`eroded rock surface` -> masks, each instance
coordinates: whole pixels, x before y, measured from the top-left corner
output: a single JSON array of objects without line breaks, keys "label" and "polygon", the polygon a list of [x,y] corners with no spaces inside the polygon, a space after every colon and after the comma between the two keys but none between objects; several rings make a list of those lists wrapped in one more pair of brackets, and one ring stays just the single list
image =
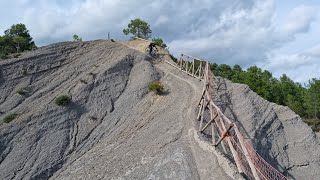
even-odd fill
[{"label": "eroded rock surface", "polygon": [[[141,52],[129,48],[123,43],[104,41],[92,41],[90,42],[72,42],[60,43],[43,47],[35,51],[22,54],[20,58],[0,62],[0,103],[1,119],[12,112],[18,114],[17,118],[7,124],[0,124],[0,179],[143,179],[231,179],[240,178],[232,168],[226,170],[219,165],[224,159],[218,159],[212,152],[212,146],[207,144],[199,147],[198,135],[193,124],[196,114],[195,110],[201,95],[202,82],[193,78],[163,62],[155,61]],[[159,79],[164,83],[167,93],[161,96],[148,93],[148,84],[152,81]],[[72,102],[66,106],[57,106],[53,100],[60,95],[68,95],[72,97]],[[21,89],[24,93],[16,93]]]},{"label": "eroded rock surface", "polygon": [[229,118],[235,120],[245,136],[250,138],[257,152],[270,163],[289,178],[294,179],[318,179],[320,176],[320,144],[318,136],[314,133],[308,125],[302,121],[300,117],[287,107],[268,102],[259,96],[246,85],[234,83],[224,79],[218,78],[220,102],[217,102],[221,108]]},{"label": "eroded rock surface", "polygon": [[[19,59],[12,59],[1,62],[0,67],[1,71],[0,102],[1,119],[10,113],[15,113],[19,116],[8,124],[2,124],[0,128],[0,179],[45,179],[51,176],[66,163],[83,155],[103,137],[111,133],[124,115],[129,113],[132,109],[148,92],[147,87],[148,83],[158,78],[159,75],[146,56],[133,50],[127,48],[120,44],[106,41],[60,43],[44,47],[36,51],[23,54]],[[72,102],[67,106],[58,106],[54,103],[54,99],[61,94],[72,96]],[[18,89],[23,89],[23,95],[17,93]]]}]

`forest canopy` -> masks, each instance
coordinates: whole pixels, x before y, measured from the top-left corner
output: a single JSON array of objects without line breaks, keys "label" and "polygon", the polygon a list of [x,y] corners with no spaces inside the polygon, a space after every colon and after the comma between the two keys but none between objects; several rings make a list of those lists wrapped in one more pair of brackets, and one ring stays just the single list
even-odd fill
[{"label": "forest canopy", "polygon": [[294,81],[284,74],[278,79],[272,76],[272,73],[266,70],[262,70],[262,69],[256,66],[250,66],[247,70],[243,70],[239,65],[235,65],[232,67],[226,64],[218,64],[214,63],[210,65],[213,72],[216,76],[220,76],[228,79],[235,83],[241,83],[246,84],[254,91],[261,96],[267,100],[275,103],[280,105],[284,105],[289,107],[295,112],[305,119],[320,119],[320,80],[315,78],[311,79],[308,83],[303,85]]},{"label": "forest canopy", "polygon": [[12,25],[9,29],[5,30],[3,36],[0,36],[0,57],[4,59],[5,59],[7,55],[14,53],[17,53],[22,52],[26,50],[31,50],[36,47],[35,43],[34,43],[33,39],[29,33],[29,31],[24,24],[19,23],[19,24]]}]

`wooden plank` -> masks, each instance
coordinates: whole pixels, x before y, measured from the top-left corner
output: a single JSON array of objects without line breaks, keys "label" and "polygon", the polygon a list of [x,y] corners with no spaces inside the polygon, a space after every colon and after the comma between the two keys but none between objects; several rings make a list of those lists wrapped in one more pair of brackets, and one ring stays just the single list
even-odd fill
[{"label": "wooden plank", "polygon": [[191,56],[186,54],[182,54],[183,56],[187,56],[189,58],[197,60],[202,61],[201,59],[197,58]]},{"label": "wooden plank", "polygon": [[205,100],[201,99],[199,111],[197,116],[197,120],[199,120],[201,112],[202,112],[203,105],[203,101]]},{"label": "wooden plank", "polygon": [[188,74],[188,61],[184,61],[186,62],[186,70],[185,70]]},{"label": "wooden plank", "polygon": [[223,140],[228,136],[230,130],[233,126],[233,124],[230,124],[228,128],[224,131],[217,143],[216,142],[215,146],[218,146],[222,141]]},{"label": "wooden plank", "polygon": [[[166,62],[170,65],[180,70],[181,70],[178,63],[178,65],[175,65],[170,62],[166,60],[164,61]],[[195,76],[192,77],[199,79],[201,81],[202,81],[204,80]],[[183,70],[182,72],[184,72]]]},{"label": "wooden plank", "polygon": [[201,130],[202,133],[210,124],[211,123],[215,120],[214,119],[219,115],[217,114],[213,117],[215,118],[211,118],[211,119]]},{"label": "wooden plank", "polygon": [[235,130],[237,137],[238,135],[238,139],[241,146],[241,148],[243,152],[250,167],[252,173],[255,179],[258,180],[260,179],[258,175],[254,165],[251,158],[250,157],[245,145],[242,138],[239,138],[241,136],[242,136],[239,131],[237,127],[236,126]]},{"label": "wooden plank", "polygon": [[214,122],[212,122],[211,125],[212,141],[213,145],[217,144],[216,143],[215,136],[215,131]]},{"label": "wooden plank", "polygon": [[195,68],[194,64],[194,60],[193,58],[192,69],[192,76],[194,76],[194,72]]},{"label": "wooden plank", "polygon": [[[220,140],[221,135],[220,137],[220,135],[219,131],[222,132],[223,131],[217,122],[219,121],[216,121],[216,126],[218,131],[217,135]],[[223,150],[226,155],[227,153],[227,151],[224,143],[222,140],[221,145]],[[221,118],[219,115],[218,118]]]},{"label": "wooden plank", "polygon": [[204,97],[204,101],[201,114],[201,118],[199,128],[199,132],[201,130],[203,122],[204,115],[204,111],[207,105],[206,99]]},{"label": "wooden plank", "polygon": [[232,120],[230,120],[221,112],[220,108],[213,103],[213,101],[210,101],[210,103],[218,112],[219,110],[219,114],[221,114],[221,115],[225,121],[229,124],[233,123],[230,121]]},{"label": "wooden plank", "polygon": [[199,72],[199,78],[201,78],[202,65],[202,61],[200,61]]},{"label": "wooden plank", "polygon": [[[241,167],[241,164],[240,159],[236,151],[233,146],[232,142],[231,141],[229,138],[226,138],[227,144],[228,144],[231,151],[232,155],[234,159],[239,173],[243,173],[243,171]],[[224,124],[223,117],[224,116],[220,116],[223,118],[220,118],[221,125],[224,131],[226,131],[227,130]]]},{"label": "wooden plank", "polygon": [[194,75],[194,77],[197,77],[198,78],[196,75],[199,71],[200,66],[199,66],[196,71]]},{"label": "wooden plank", "polygon": [[[211,124],[211,128],[212,140],[213,146],[216,142],[215,135],[215,127],[216,129],[215,125],[215,121],[212,121]],[[211,119],[215,119],[213,114],[215,114],[216,113],[216,115],[218,115],[217,112],[213,112],[215,111],[214,110],[210,104],[208,106],[210,111]]]}]

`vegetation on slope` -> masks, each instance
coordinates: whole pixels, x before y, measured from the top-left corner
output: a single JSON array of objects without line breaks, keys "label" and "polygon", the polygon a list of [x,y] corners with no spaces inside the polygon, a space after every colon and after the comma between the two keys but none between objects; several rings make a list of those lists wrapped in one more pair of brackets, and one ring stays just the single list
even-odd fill
[{"label": "vegetation on slope", "polygon": [[294,111],[306,120],[305,120],[309,125],[312,124],[314,130],[320,130],[319,126],[320,122],[320,80],[315,78],[309,81],[308,84],[303,85],[292,80],[285,74],[284,74],[278,79],[272,76],[272,73],[266,70],[262,70],[262,69],[256,66],[249,67],[247,70],[243,70],[239,65],[235,65],[231,68],[229,65],[223,64],[219,64],[213,63],[211,65],[211,69],[216,76],[220,76],[228,79],[235,83],[240,83],[247,84],[251,89],[264,98],[269,101],[282,105],[288,106]]},{"label": "vegetation on slope", "polygon": [[153,82],[151,82],[148,86],[149,91],[155,91],[156,93],[156,94],[160,95],[164,93],[164,87],[161,82],[157,81]]},{"label": "vegetation on slope", "polygon": [[29,32],[24,24],[17,24],[10,26],[12,27],[8,29],[4,32],[4,36],[0,36],[0,58],[4,59],[8,58],[9,54],[22,52],[26,50],[31,50],[36,47],[34,41],[33,43],[32,38],[29,33]]},{"label": "vegetation on slope", "polygon": [[3,120],[4,123],[9,123],[16,118],[17,114],[13,113],[14,114],[10,114],[4,117]]},{"label": "vegetation on slope", "polygon": [[59,96],[55,99],[55,103],[59,106],[64,106],[68,105],[71,101],[72,100],[70,96],[65,95],[61,95]]}]

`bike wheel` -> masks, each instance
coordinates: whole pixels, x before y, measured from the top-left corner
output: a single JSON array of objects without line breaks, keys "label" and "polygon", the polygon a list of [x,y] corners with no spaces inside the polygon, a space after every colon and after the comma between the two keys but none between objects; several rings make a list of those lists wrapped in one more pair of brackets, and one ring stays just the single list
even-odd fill
[{"label": "bike wheel", "polygon": [[150,48],[148,46],[145,50],[145,53],[150,54]]}]

